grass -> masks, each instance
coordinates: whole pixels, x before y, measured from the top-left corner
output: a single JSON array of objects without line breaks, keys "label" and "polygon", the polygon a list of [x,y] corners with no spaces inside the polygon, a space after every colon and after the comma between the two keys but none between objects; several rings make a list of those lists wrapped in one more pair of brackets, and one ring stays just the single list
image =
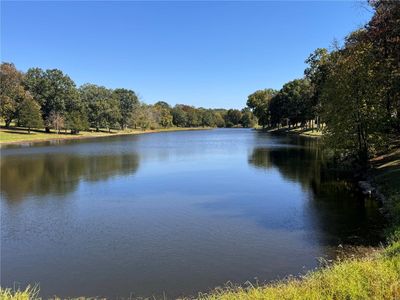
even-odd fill
[{"label": "grass", "polygon": [[120,135],[140,134],[147,133],[151,133],[171,131],[194,130],[211,129],[209,128],[180,128],[178,127],[164,128],[142,131],[144,130],[135,130],[131,129],[121,130],[112,130],[110,134],[107,130],[102,130],[98,132],[94,131],[82,131],[78,134],[73,135],[68,133],[61,133],[59,134],[53,131],[54,132],[47,133],[43,130],[31,130],[31,133],[29,134],[26,129],[22,128],[14,127],[8,128],[10,129],[2,128],[0,130],[0,144],[9,144],[16,143],[33,142],[53,140],[69,139],[73,139],[92,138],[109,136]]},{"label": "grass", "polygon": [[198,299],[207,300],[211,300],[218,299],[222,300],[261,299],[275,300],[286,299],[290,300],[303,299],[312,300],[333,299],[337,300],[364,299],[400,299],[400,243],[398,242],[393,244],[385,250],[371,255],[365,258],[351,259],[337,262],[321,270],[310,272],[302,278],[292,278],[263,286],[235,287],[229,287],[217,289],[209,294],[199,295]]},{"label": "grass", "polygon": [[5,289],[0,288],[0,299],[5,300],[22,300],[39,299],[39,290],[37,286],[29,286],[24,289],[25,290],[7,288]]},{"label": "grass", "polygon": [[318,130],[315,128],[307,128],[307,129],[300,127],[295,127],[290,129],[286,126],[283,126],[285,127],[271,129],[267,130],[268,132],[280,134],[280,133],[291,134],[296,134],[301,136],[314,137],[321,137],[322,135],[322,130]]}]

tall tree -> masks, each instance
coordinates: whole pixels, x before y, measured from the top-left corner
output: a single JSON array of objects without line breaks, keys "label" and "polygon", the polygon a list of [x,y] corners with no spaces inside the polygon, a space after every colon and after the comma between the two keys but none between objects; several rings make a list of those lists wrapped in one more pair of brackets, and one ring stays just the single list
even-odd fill
[{"label": "tall tree", "polygon": [[17,116],[22,103],[25,98],[25,92],[22,84],[23,78],[22,72],[18,71],[13,64],[9,63],[2,63],[0,67],[0,116],[4,121],[7,128],[11,123]]},{"label": "tall tree", "polygon": [[321,105],[321,96],[323,87],[326,80],[329,74],[329,54],[326,48],[318,48],[309,56],[305,62],[309,65],[304,72],[306,77],[311,83],[312,94],[312,98],[310,99],[312,108],[311,114],[316,118],[317,124],[317,128],[320,129],[320,124],[321,122],[320,117],[322,108]]},{"label": "tall tree", "polygon": [[121,128],[124,129],[126,128],[129,122],[136,107],[139,106],[139,101],[137,96],[134,91],[121,88],[114,90],[115,97],[118,99],[119,103],[119,109],[121,114],[120,123]]},{"label": "tall tree", "polygon": [[88,114],[88,118],[90,125],[98,131],[102,127],[106,127],[110,131],[112,127],[114,127],[120,118],[121,118],[119,102],[112,90],[108,89],[104,87],[91,84],[86,84],[80,87],[80,96],[87,110]]},{"label": "tall tree", "polygon": [[27,92],[26,96],[25,94],[25,99],[22,103],[21,108],[19,114],[19,120],[21,125],[28,128],[28,133],[30,133],[31,128],[38,128],[43,126],[43,122],[41,118],[41,113],[39,104],[33,99],[31,95]]},{"label": "tall tree", "polygon": [[32,68],[27,71],[24,82],[26,88],[39,103],[41,107],[42,116],[45,123],[46,132],[49,132],[51,127],[50,116],[53,112],[62,116],[66,113],[66,107],[68,102],[76,98],[76,89],[75,84],[69,76],[64,74],[63,72],[57,69],[49,69],[45,71],[39,68]]},{"label": "tall tree", "polygon": [[248,96],[247,105],[258,119],[258,123],[264,127],[270,125],[269,104],[271,100],[277,93],[277,91],[273,89],[266,89],[262,90],[259,90],[255,92]]},{"label": "tall tree", "polygon": [[331,55],[329,75],[324,85],[322,97],[323,117],[327,125],[326,130],[326,139],[329,143],[331,147],[343,156],[353,158],[362,163],[366,163],[374,148],[377,147],[384,136],[380,128],[385,125],[385,115],[380,96],[380,90],[374,78],[373,68],[375,63],[372,48],[372,44],[365,38],[365,30],[360,30],[349,35],[346,40],[345,46]]}]

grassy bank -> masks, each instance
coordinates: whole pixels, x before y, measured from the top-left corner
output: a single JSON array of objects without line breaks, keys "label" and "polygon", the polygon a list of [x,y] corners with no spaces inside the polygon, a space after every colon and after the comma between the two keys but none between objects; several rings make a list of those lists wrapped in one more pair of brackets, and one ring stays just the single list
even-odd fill
[{"label": "grassy bank", "polygon": [[213,293],[206,295],[200,295],[199,299],[209,300],[220,299],[222,300],[259,299],[277,300],[284,299],[292,300],[299,299],[315,300],[326,299],[346,300],[351,299],[399,299],[400,295],[400,243],[395,243],[386,249],[371,255],[365,258],[351,259],[336,263],[319,271],[314,271],[309,273],[302,278],[297,279],[293,278],[263,286],[244,288],[233,288],[217,289]]},{"label": "grassy bank", "polygon": [[206,127],[186,128],[177,127],[165,128],[150,130],[135,130],[131,129],[121,130],[113,130],[109,132],[105,130],[102,130],[98,132],[94,131],[82,131],[78,134],[62,133],[59,134],[55,132],[46,133],[44,130],[31,130],[30,135],[25,129],[12,127],[8,129],[4,128],[0,129],[0,145],[10,144],[14,144],[32,142],[37,142],[55,140],[75,139],[92,138],[111,136],[122,135],[128,135],[150,133],[162,132],[177,131],[200,130],[204,130],[211,129]]},{"label": "grassy bank", "polygon": [[302,136],[313,137],[321,137],[322,135],[322,131],[315,128],[309,128],[307,129],[299,127],[293,128],[289,128],[285,126],[285,127],[271,129],[267,129],[257,128],[257,130],[261,130],[275,134],[294,134]]}]

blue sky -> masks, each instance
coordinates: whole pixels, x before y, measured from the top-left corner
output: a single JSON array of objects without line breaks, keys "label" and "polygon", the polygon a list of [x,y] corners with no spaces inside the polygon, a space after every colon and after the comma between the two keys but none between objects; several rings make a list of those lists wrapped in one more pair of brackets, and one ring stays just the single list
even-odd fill
[{"label": "blue sky", "polygon": [[227,2],[218,1],[212,2],[149,2],[106,2],[60,2],[31,2],[1,1],[1,60],[14,63],[18,69],[25,71],[30,67],[59,68],[69,75],[78,85],[88,82],[112,88],[122,87],[135,90],[145,102],[150,103],[162,100],[171,104],[182,103],[206,107],[240,108],[244,106],[248,95],[255,90],[269,87],[279,89],[286,81],[303,76],[304,60],[317,47],[329,47],[334,39],[342,41],[346,34],[366,23],[372,14],[360,2],[346,1],[337,2],[333,1]]}]

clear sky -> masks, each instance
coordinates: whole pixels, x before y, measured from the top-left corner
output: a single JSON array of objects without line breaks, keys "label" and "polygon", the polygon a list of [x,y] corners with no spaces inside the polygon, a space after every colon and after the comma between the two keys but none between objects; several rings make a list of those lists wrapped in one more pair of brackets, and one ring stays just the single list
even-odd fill
[{"label": "clear sky", "polygon": [[112,88],[122,87],[135,90],[145,102],[150,104],[163,99],[171,104],[182,103],[206,107],[240,108],[244,106],[248,95],[255,90],[269,87],[279,89],[286,81],[303,76],[304,60],[317,47],[329,47],[334,39],[342,41],[346,34],[362,25],[370,18],[371,14],[360,2],[346,1],[336,2],[332,1],[222,2],[166,2],[105,2],[60,2],[29,2],[1,1],[1,60],[14,63],[18,69],[25,71],[30,67],[59,68],[69,75],[78,85],[89,82]]}]

